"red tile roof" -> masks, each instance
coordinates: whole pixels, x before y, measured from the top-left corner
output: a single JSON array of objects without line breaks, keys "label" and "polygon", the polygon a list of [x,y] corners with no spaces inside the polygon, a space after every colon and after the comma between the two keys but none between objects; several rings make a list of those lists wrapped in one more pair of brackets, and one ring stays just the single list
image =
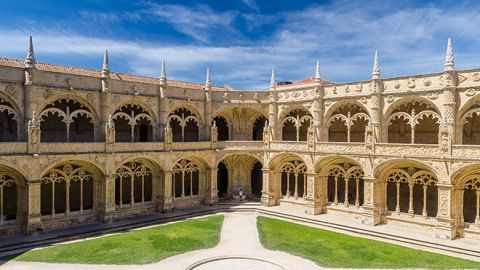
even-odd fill
[{"label": "red tile roof", "polygon": [[[97,78],[101,78],[101,71],[96,70],[86,69],[75,67],[71,67],[45,63],[36,63],[36,69],[44,71],[62,73],[76,75],[92,77]],[[122,73],[110,72],[110,78],[123,81],[140,83],[155,84],[159,84],[159,78],[140,76],[136,75],[120,74]],[[197,83],[184,82],[172,80],[168,80],[168,85],[174,87],[194,89],[202,90],[204,85]],[[0,58],[0,66],[5,66],[9,67],[22,68],[25,66],[25,62],[22,60],[7,58]],[[222,87],[213,86],[211,90],[217,91],[221,91],[226,90]]]}]

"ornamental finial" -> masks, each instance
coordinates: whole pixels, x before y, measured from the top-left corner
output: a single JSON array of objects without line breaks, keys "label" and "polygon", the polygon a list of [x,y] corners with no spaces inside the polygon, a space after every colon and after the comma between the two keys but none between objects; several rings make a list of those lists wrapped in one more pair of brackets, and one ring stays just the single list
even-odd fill
[{"label": "ornamental finial", "polygon": [[448,38],[446,55],[445,56],[444,71],[450,71],[454,70],[454,57],[452,45],[451,40],[451,38]]},{"label": "ornamental finial", "polygon": [[205,86],[205,90],[210,90],[211,88],[211,83],[210,70],[208,66],[207,68],[206,79]]},{"label": "ornamental finial", "polygon": [[374,59],[374,61],[372,73],[372,79],[375,80],[380,79],[380,68],[378,56],[378,50],[375,50]]},{"label": "ornamental finial", "polygon": [[109,64],[108,50],[105,50],[104,54],[102,70],[102,74],[104,77],[108,75],[110,71]]},{"label": "ornamental finial", "polygon": [[320,67],[320,63],[319,60],[317,60],[316,65],[315,80],[315,82],[320,83],[321,81]]},{"label": "ornamental finial", "polygon": [[160,82],[161,84],[165,84],[167,83],[166,66],[165,62],[166,61],[162,60],[162,66],[161,71]]},{"label": "ornamental finial", "polygon": [[272,70],[271,77],[270,88],[271,92],[272,91],[276,90],[275,72],[273,68]]},{"label": "ornamental finial", "polygon": [[27,56],[25,62],[25,67],[28,68],[35,68],[35,62],[36,64],[35,58],[33,45],[33,41],[32,36],[29,36],[29,41],[27,51]]}]

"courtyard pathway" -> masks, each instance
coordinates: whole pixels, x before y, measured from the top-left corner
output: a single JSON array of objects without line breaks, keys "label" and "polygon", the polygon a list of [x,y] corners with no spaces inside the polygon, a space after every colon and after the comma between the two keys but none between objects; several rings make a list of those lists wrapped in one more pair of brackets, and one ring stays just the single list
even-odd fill
[{"label": "courtyard pathway", "polygon": [[226,269],[230,270],[261,269],[265,270],[296,269],[320,269],[320,267],[308,260],[283,252],[266,250],[261,244],[259,238],[256,223],[257,213],[245,212],[239,212],[235,213],[224,213],[225,218],[221,234],[220,244],[213,248],[189,252],[171,257],[154,264],[142,265],[97,265],[75,264],[55,264],[11,261],[0,267],[2,269],[46,269],[50,270],[77,269],[110,269],[114,270],[129,269],[158,269],[181,270],[188,269],[203,270],[207,270],[211,269],[220,270]]}]

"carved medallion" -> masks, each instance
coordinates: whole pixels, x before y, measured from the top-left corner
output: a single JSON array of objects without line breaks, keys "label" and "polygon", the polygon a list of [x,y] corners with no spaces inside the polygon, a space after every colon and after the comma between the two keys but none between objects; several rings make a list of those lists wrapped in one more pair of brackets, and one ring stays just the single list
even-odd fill
[{"label": "carved medallion", "polygon": [[468,89],[466,91],[466,96],[474,96],[476,93],[476,89],[472,88]]}]

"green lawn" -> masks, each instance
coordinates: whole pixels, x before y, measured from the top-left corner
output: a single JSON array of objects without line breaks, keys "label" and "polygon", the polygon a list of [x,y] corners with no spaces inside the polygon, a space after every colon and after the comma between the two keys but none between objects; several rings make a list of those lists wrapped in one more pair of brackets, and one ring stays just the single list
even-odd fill
[{"label": "green lawn", "polygon": [[284,251],[313,261],[322,267],[351,268],[426,268],[430,269],[461,268],[480,269],[480,263],[456,258],[429,252],[421,251],[396,245],[381,242],[328,231],[288,222],[264,217],[258,217],[257,224],[262,244],[268,249]]},{"label": "green lawn", "polygon": [[15,258],[15,260],[60,263],[114,264],[142,264],[156,262],[168,257],[178,254],[194,250],[207,248],[215,246],[219,241],[221,228],[223,221],[223,216],[218,215],[210,217],[180,222],[162,226],[135,231],[127,232],[115,235],[47,248],[31,251],[23,254]]}]

